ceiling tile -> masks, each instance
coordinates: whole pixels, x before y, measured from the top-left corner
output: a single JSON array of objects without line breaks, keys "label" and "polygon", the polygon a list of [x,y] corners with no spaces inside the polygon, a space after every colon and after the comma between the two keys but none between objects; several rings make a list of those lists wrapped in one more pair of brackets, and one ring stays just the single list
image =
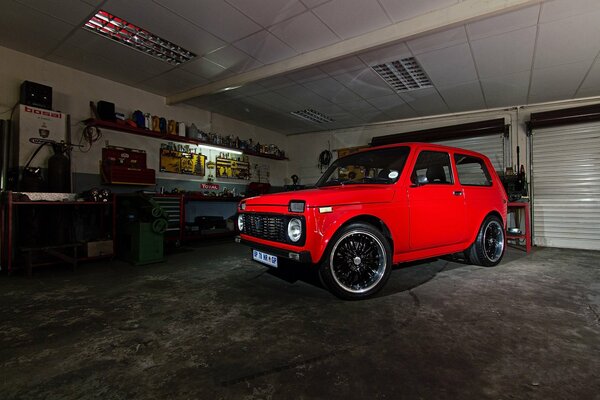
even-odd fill
[{"label": "ceiling tile", "polygon": [[389,108],[384,111],[387,116],[391,119],[398,119],[413,118],[418,116],[415,110],[406,103],[403,102],[401,103]]},{"label": "ceiling tile", "polygon": [[486,107],[479,81],[475,81],[443,88],[437,88],[440,94],[452,112],[468,111],[472,110],[485,109]]},{"label": "ceiling tile", "polygon": [[354,102],[343,103],[339,104],[340,107],[349,112],[354,114],[359,113],[373,113],[381,111],[377,109],[372,105],[365,100],[352,101]]},{"label": "ceiling tile", "polygon": [[383,80],[380,76],[375,73],[371,68],[364,68],[364,69],[336,75],[333,77],[338,81],[351,90],[363,98],[368,99],[393,94],[394,92]]},{"label": "ceiling tile", "polygon": [[231,98],[240,98],[244,97],[251,96],[268,91],[267,89],[257,83],[253,82],[253,83],[248,84],[227,92]]},{"label": "ceiling tile", "polygon": [[313,8],[317,6],[327,2],[331,0],[301,0],[301,1],[305,6],[309,8]]},{"label": "ceiling tile", "polygon": [[358,55],[360,59],[370,66],[378,64],[413,56],[408,47],[403,43],[399,43],[363,53]]},{"label": "ceiling tile", "polygon": [[265,31],[261,31],[234,43],[235,46],[263,63],[268,64],[294,56],[298,53],[269,32]]},{"label": "ceiling tile", "polygon": [[318,95],[312,91],[298,84],[293,85],[274,90],[275,92],[285,97],[294,99],[294,101],[308,108],[319,108],[317,107],[331,104],[329,101]]},{"label": "ceiling tile", "polygon": [[[102,8],[108,12],[126,20],[189,50],[200,56],[204,54],[215,50],[226,45],[226,42],[222,41],[206,31],[199,28],[180,16],[155,3],[144,0],[130,0],[126,1],[114,0],[109,0]],[[141,14],[140,10],[145,10]]]},{"label": "ceiling tile", "polygon": [[400,105],[407,104],[396,94],[388,95],[380,97],[370,99],[367,101],[378,109],[384,111],[397,107]]},{"label": "ceiling tile", "polygon": [[312,68],[304,69],[293,72],[285,75],[290,79],[298,83],[303,83],[328,77],[329,76],[318,68],[314,67]]},{"label": "ceiling tile", "polygon": [[320,104],[316,110],[325,114],[331,117],[338,118],[340,114],[347,114],[347,112],[338,105],[330,102],[326,103]]},{"label": "ceiling tile", "polygon": [[496,35],[531,26],[537,25],[538,16],[540,11],[540,5],[529,7],[515,11],[488,18],[466,25],[470,40],[473,40]]},{"label": "ceiling tile", "polygon": [[220,79],[227,75],[228,71],[223,67],[207,59],[203,58],[198,58],[191,61],[185,63],[180,66],[180,68],[190,72],[194,73],[203,77],[210,80],[215,80]]},{"label": "ceiling tile", "polygon": [[270,78],[269,78],[258,81],[258,84],[266,89],[273,90],[293,85],[296,84],[288,78],[284,76],[275,76]]},{"label": "ceiling tile", "polygon": [[588,93],[591,91],[600,92],[600,59],[596,59],[595,63],[593,65],[587,74],[586,78],[582,84],[580,90],[582,92],[584,91]]},{"label": "ceiling tile", "polygon": [[550,101],[573,98],[576,91],[583,80],[591,64],[585,61],[576,63],[568,64],[547,68],[534,70],[532,76],[531,88],[529,96],[529,103],[533,103]]},{"label": "ceiling tile", "polygon": [[335,75],[352,71],[365,68],[364,62],[355,56],[354,56],[344,58],[319,66],[320,69],[330,75]]},{"label": "ceiling tile", "polygon": [[503,107],[527,104],[527,98],[530,76],[530,72],[526,71],[518,73],[490,78],[481,79],[481,83],[484,93],[487,106],[491,108],[496,107]]},{"label": "ceiling tile", "polygon": [[261,63],[240,50],[239,50],[232,46],[228,46],[206,55],[205,58],[223,67],[231,70],[234,72],[238,73],[250,70],[258,67],[262,65]]},{"label": "ceiling tile", "polygon": [[449,111],[448,107],[435,88],[426,88],[403,93],[399,94],[402,99],[413,109],[417,112],[418,115],[426,115],[443,114]]},{"label": "ceiling tile", "polygon": [[47,1],[31,0],[16,0],[17,2],[37,10],[50,16],[68,23],[74,26],[78,26],[83,25],[94,11],[94,7],[91,6],[78,0]]},{"label": "ceiling tile", "polygon": [[467,44],[455,46],[415,56],[435,86],[450,86],[455,84],[468,82],[478,79],[470,50]]},{"label": "ceiling tile", "polygon": [[301,53],[324,47],[337,42],[341,40],[328,28],[311,12],[307,12],[268,28],[273,34],[296,50]]},{"label": "ceiling tile", "polygon": [[[59,48],[46,58],[47,60],[64,66],[83,71],[101,77],[125,84],[133,86],[139,81],[139,77],[128,73],[123,74],[120,67],[110,60],[104,58],[99,54],[87,51],[83,49],[72,46],[70,47],[63,47]],[[103,96],[101,89],[98,93],[89,92],[88,95],[92,96]]]},{"label": "ceiling tile", "polygon": [[103,58],[111,61],[115,64],[115,68],[125,75],[137,77],[137,81],[142,81],[165,72],[175,67],[173,65],[132,48],[85,30],[79,29],[60,45],[59,49],[68,50],[72,46],[78,47],[92,53],[101,54]]},{"label": "ceiling tile", "polygon": [[272,108],[288,112],[296,111],[303,108],[302,106],[291,99],[282,96],[275,92],[267,92],[259,94],[252,96],[252,97],[266,104]]},{"label": "ceiling tile", "polygon": [[552,1],[545,1],[542,6],[542,10],[540,16],[540,23],[544,23],[558,20],[595,11],[600,11],[600,3],[596,0],[554,0]]},{"label": "ceiling tile", "polygon": [[471,47],[480,77],[482,78],[503,75],[524,71],[531,69],[536,36],[537,26],[523,29],[478,40],[471,41]]},{"label": "ceiling tile", "polygon": [[301,3],[297,1],[265,0],[226,0],[232,5],[264,27],[268,27],[282,21],[302,13],[306,11],[306,7]]},{"label": "ceiling tile", "polygon": [[[74,26],[18,3],[4,0],[0,14],[0,45],[33,55],[38,57],[42,57],[59,44],[72,30]],[[27,23],[24,25],[23,16],[26,16]]]},{"label": "ceiling tile", "polygon": [[423,14],[453,5],[459,2],[459,0],[404,0],[400,1],[396,0],[380,0],[381,3],[391,17],[395,22],[407,20]]},{"label": "ceiling tile", "polygon": [[351,38],[392,24],[377,0],[334,0],[313,9],[313,12],[339,36],[345,39]]},{"label": "ceiling tile", "polygon": [[406,43],[414,54],[419,54],[448,47],[468,42],[464,26],[459,27],[441,32],[439,32],[415,39]]},{"label": "ceiling tile", "polygon": [[333,78],[326,78],[315,81],[304,83],[304,86],[310,89],[322,97],[335,103],[341,103],[359,100],[361,98],[355,94]]},{"label": "ceiling tile", "polygon": [[553,66],[587,60],[592,61],[595,57],[600,49],[600,24],[597,23],[600,18],[600,12],[595,12],[564,19],[550,23],[540,24],[539,30],[534,68],[538,69]]},{"label": "ceiling tile", "polygon": [[592,97],[596,97],[600,96],[600,88],[589,87],[587,88],[580,88],[576,94],[575,97],[576,98]]},{"label": "ceiling tile", "polygon": [[177,14],[218,37],[228,42],[233,42],[258,31],[261,30],[261,27],[232,6],[221,0],[198,0],[194,1],[184,0],[153,0]]},{"label": "ceiling tile", "polygon": [[165,96],[175,94],[186,90],[195,87],[208,83],[206,79],[181,69],[175,69],[141,82],[138,86],[146,91]]}]

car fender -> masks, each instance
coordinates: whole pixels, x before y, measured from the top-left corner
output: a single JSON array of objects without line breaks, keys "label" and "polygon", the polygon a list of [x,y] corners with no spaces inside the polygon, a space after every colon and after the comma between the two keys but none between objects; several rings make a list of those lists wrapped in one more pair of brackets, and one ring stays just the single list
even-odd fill
[{"label": "car fender", "polygon": [[334,235],[344,226],[355,221],[360,221],[369,222],[377,220],[388,231],[383,234],[390,237],[390,239],[394,244],[394,238],[393,231],[389,225],[390,221],[386,221],[386,215],[390,215],[390,210],[392,203],[373,203],[369,204],[335,206],[335,212],[327,213],[320,213],[318,209],[315,212],[315,219],[316,223],[314,227],[316,236],[322,239],[315,241],[313,249],[311,249],[313,260],[317,260],[321,261]]}]

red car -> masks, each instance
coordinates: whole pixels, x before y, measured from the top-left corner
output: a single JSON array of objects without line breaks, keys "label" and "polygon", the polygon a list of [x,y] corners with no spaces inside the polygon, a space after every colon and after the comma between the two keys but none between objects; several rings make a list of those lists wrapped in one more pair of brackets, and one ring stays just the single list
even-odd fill
[{"label": "red car", "polygon": [[371,148],[338,159],[331,165],[312,189],[265,195],[246,199],[239,203],[238,227],[240,234],[236,241],[251,246],[253,260],[276,268],[282,259],[318,265],[320,277],[333,293],[344,299],[359,299],[371,296],[384,286],[390,275],[393,264],[462,252],[470,263],[485,266],[496,266],[502,259],[505,247],[507,195],[489,159],[481,154],[457,148],[423,143],[405,143]]}]

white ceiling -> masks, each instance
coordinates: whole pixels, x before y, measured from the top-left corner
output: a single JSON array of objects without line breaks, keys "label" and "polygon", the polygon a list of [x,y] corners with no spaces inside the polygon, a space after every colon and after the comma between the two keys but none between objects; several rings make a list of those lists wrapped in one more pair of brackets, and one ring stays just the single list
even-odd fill
[{"label": "white ceiling", "polygon": [[[247,84],[235,90],[189,99],[186,103],[287,134],[340,128],[387,120],[600,95],[600,0],[547,0],[537,4],[499,15],[441,29],[429,34],[351,55]],[[84,0],[1,0],[0,5],[0,45],[162,95],[169,96],[228,78],[330,46],[457,4],[459,0]],[[176,67],[81,29],[82,24],[100,8],[199,54],[196,59]],[[434,87],[402,93],[394,92],[369,66],[403,58],[415,57],[431,79]],[[312,108],[332,118],[335,122],[318,124],[298,119],[289,112]]]}]

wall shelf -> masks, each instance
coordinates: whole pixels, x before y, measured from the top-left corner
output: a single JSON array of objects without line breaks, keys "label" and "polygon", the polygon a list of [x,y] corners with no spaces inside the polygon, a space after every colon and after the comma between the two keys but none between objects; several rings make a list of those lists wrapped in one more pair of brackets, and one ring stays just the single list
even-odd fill
[{"label": "wall shelf", "polygon": [[249,150],[235,148],[211,143],[176,135],[165,134],[156,132],[146,129],[131,126],[124,122],[115,122],[97,119],[86,119],[84,121],[85,125],[133,134],[148,137],[175,142],[199,145],[215,146],[216,147],[221,148],[225,151],[230,150],[241,151],[246,155],[271,159],[276,160],[288,160],[288,157],[282,157],[270,154],[261,153]]}]

